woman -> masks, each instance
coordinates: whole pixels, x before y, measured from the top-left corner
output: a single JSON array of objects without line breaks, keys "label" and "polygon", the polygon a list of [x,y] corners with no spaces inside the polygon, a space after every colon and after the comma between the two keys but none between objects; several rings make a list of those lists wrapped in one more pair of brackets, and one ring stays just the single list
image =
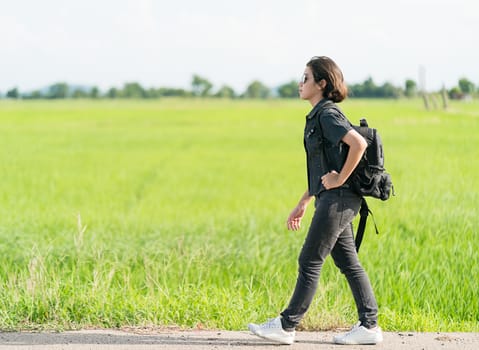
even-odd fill
[{"label": "woman", "polygon": [[304,142],[307,157],[308,189],[301,198],[298,204],[292,211],[287,220],[287,229],[295,231],[299,229],[308,204],[315,198],[315,210],[310,227],[298,260],[299,268],[296,286],[288,307],[277,317],[263,324],[249,324],[249,328],[255,335],[284,344],[293,344],[295,335],[295,329],[309,308],[316,290],[322,265],[330,253],[336,265],[346,277],[350,287],[358,310],[359,322],[347,333],[334,337],[334,342],[341,344],[375,344],[383,340],[381,329],[377,325],[377,303],[368,276],[360,264],[353,239],[352,222],[359,210],[362,198],[351,190],[347,181],[360,160],[367,146],[362,136],[353,129],[350,123],[334,104],[346,99],[347,90],[341,70],[330,58],[322,56],[313,58],[307,63],[302,80],[299,84],[299,93],[301,98],[310,102],[313,108],[306,118]]}]

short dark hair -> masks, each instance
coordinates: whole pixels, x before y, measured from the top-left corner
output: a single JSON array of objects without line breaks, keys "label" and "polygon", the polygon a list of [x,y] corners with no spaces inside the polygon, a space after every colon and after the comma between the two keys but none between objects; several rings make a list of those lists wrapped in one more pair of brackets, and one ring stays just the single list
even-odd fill
[{"label": "short dark hair", "polygon": [[306,65],[311,68],[315,82],[318,83],[323,79],[326,81],[326,85],[324,93],[324,97],[334,102],[341,102],[347,97],[348,91],[347,85],[345,84],[342,72],[337,64],[331,59],[325,56],[313,56]]}]

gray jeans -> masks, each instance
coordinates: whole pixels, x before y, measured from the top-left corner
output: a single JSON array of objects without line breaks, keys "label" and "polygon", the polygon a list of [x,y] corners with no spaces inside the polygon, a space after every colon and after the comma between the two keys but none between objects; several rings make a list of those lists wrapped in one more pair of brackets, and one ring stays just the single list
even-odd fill
[{"label": "gray jeans", "polygon": [[376,326],[378,309],[374,294],[368,277],[359,261],[355,246],[352,228],[352,221],[358,213],[362,199],[349,189],[340,188],[322,192],[316,199],[315,205],[316,209],[306,238],[298,260],[299,268],[296,286],[288,307],[281,313],[284,328],[293,328],[297,326],[307,311],[313,299],[317,286],[322,266],[329,253],[333,257],[335,264],[346,277],[350,287],[357,307],[359,319],[364,327],[371,328]]}]

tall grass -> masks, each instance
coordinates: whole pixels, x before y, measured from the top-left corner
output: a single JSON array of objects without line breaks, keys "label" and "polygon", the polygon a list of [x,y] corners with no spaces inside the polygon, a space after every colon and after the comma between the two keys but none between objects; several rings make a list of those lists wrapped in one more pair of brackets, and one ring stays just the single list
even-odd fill
[{"label": "tall grass", "polygon": [[[248,321],[262,321],[279,313],[286,305],[296,282],[297,257],[313,210],[309,209],[300,233],[287,232],[284,221],[306,187],[305,164],[302,142],[303,123],[310,106],[300,101],[231,101],[163,100],[159,101],[122,101],[0,102],[0,163],[2,178],[0,185],[0,328],[7,329],[141,326],[146,325],[243,329]],[[479,331],[479,307],[478,172],[479,119],[478,104],[452,104],[448,111],[424,111],[419,101],[373,101],[349,100],[341,106],[353,122],[365,114],[371,125],[380,128],[386,150],[386,166],[393,176],[397,196],[387,202],[369,201],[381,234],[377,237],[369,227],[359,255],[374,285],[380,307],[380,324],[387,330],[450,331]],[[346,325],[356,320],[352,298],[344,278],[328,259],[324,267],[316,300],[302,325],[306,329],[322,329]]]}]

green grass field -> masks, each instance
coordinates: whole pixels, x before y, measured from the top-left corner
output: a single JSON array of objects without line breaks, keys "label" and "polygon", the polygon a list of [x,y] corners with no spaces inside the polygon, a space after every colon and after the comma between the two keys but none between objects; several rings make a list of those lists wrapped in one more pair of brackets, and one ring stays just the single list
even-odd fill
[{"label": "green grass field", "polygon": [[[311,107],[304,101],[161,100],[157,101],[80,101],[0,102],[0,313],[0,329],[111,327],[154,325],[227,329],[245,329],[247,323],[273,317],[285,307],[294,288],[298,256],[312,212],[311,204],[301,232],[288,232],[285,227],[286,218],[306,188],[305,158],[302,141],[304,117]],[[368,225],[360,256],[374,286],[380,308],[380,325],[386,330],[447,331],[479,331],[479,179],[479,103],[452,103],[448,111],[425,111],[420,100],[379,101],[350,100],[340,105],[353,122],[364,116],[381,131],[386,151],[386,167],[393,177],[397,196],[386,202],[369,200],[381,233],[376,237],[372,225]],[[356,321],[355,307],[346,281],[329,258],[324,267],[316,299],[302,325],[305,329],[321,329],[348,325]]]}]

